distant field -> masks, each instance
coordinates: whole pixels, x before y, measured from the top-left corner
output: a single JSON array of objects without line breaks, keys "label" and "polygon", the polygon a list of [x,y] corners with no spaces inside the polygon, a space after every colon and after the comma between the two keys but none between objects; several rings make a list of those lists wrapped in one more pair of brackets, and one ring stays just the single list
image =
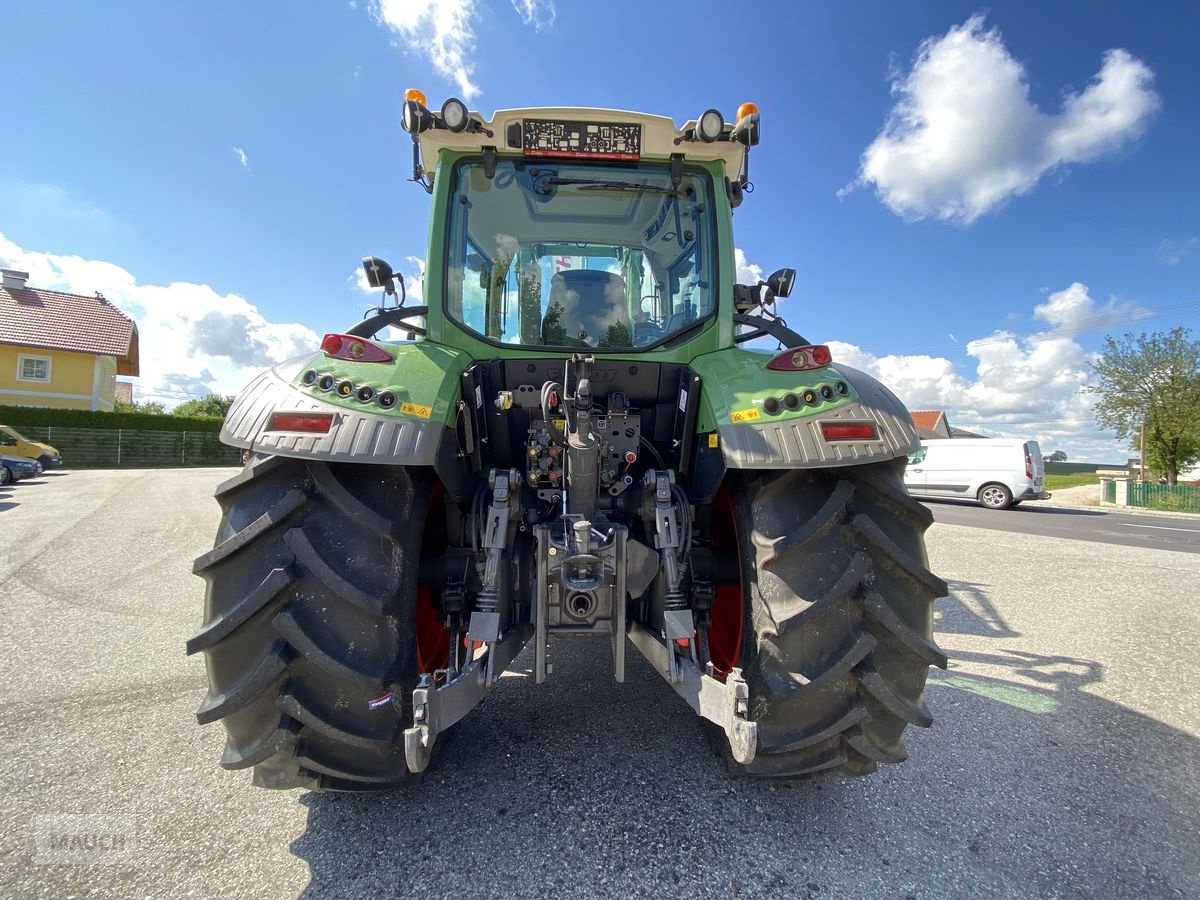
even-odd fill
[{"label": "distant field", "polygon": [[1098,485],[1100,479],[1093,473],[1061,474],[1051,474],[1047,473],[1045,477],[1045,489],[1051,491],[1087,485]]}]

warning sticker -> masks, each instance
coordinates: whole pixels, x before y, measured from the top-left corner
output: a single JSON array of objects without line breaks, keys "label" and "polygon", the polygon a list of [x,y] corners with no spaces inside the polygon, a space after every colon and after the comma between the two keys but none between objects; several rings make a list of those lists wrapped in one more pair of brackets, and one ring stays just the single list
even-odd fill
[{"label": "warning sticker", "polygon": [[756,408],[752,408],[731,412],[731,421],[734,423],[742,423],[760,419],[761,415],[760,411]]},{"label": "warning sticker", "polygon": [[415,404],[405,401],[400,404],[400,411],[407,414],[427,419],[431,417],[432,411],[431,407],[422,405]]},{"label": "warning sticker", "polygon": [[708,448],[717,448],[719,445],[718,434],[714,432],[708,435]]}]

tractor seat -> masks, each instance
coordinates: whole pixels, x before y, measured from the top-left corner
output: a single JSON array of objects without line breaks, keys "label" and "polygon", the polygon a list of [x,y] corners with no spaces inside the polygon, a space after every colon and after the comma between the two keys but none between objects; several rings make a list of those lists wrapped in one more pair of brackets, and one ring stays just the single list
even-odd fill
[{"label": "tractor seat", "polygon": [[564,346],[606,347],[611,346],[625,347],[633,344],[625,282],[619,274],[600,270],[570,269],[556,273],[551,280],[549,305],[542,323],[543,343]]}]

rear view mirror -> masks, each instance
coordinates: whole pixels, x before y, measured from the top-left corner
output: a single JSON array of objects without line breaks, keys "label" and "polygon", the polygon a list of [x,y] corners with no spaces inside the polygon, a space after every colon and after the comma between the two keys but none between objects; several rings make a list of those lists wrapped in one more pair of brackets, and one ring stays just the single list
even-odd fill
[{"label": "rear view mirror", "polygon": [[796,270],[791,268],[782,268],[772,273],[768,278],[766,283],[772,294],[778,298],[786,298],[792,291],[796,275]]}]

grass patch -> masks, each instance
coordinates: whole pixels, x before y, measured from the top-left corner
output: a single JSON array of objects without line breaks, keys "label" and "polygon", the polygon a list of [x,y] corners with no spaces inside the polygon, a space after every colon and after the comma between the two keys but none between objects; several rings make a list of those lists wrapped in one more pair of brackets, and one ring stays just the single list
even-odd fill
[{"label": "grass patch", "polygon": [[1074,487],[1099,484],[1099,478],[1093,473],[1079,473],[1075,474],[1046,474],[1044,483],[1045,489],[1049,491],[1060,490]]}]

